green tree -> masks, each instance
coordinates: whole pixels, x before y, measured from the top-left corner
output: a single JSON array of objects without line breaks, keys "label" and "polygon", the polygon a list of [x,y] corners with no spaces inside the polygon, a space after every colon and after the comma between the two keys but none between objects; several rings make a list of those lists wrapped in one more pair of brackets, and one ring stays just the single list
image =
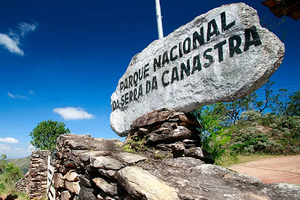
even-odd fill
[{"label": "green tree", "polygon": [[0,174],[4,173],[5,171],[6,165],[6,161],[7,157],[6,154],[1,154],[0,167]]},{"label": "green tree", "polygon": [[289,105],[287,111],[290,114],[288,115],[295,116],[300,116],[300,90],[296,92],[295,92],[291,95],[289,97],[290,100]]},{"label": "green tree", "polygon": [[63,134],[70,133],[70,132],[69,128],[65,129],[65,124],[62,122],[60,122],[49,120],[48,121],[44,121],[39,123],[33,130],[29,135],[34,139],[30,142],[33,146],[42,150],[46,150],[51,149],[49,150],[54,150],[56,145],[56,141],[59,136]]},{"label": "green tree", "polygon": [[6,171],[5,175],[6,175],[5,181],[8,182],[15,182],[22,178],[23,177],[23,173],[22,172],[19,168],[19,167],[14,165],[14,163],[7,163],[5,170]]},{"label": "green tree", "polygon": [[212,105],[211,105],[199,108],[191,112],[199,121],[201,125],[200,129],[199,129],[201,141],[202,148],[206,150],[210,155],[210,158],[217,164],[218,164],[222,156],[225,152],[226,148],[226,143],[230,141],[231,138],[229,133],[225,131],[226,129],[225,127],[221,125],[220,115],[218,114],[213,113],[214,108],[215,106],[219,106],[221,104],[214,104]]},{"label": "green tree", "polygon": [[283,89],[283,88],[278,90],[279,93],[275,96],[274,96],[272,101],[273,101],[274,106],[271,107],[273,113],[279,116],[286,115],[288,115],[289,99],[288,93],[287,89]]},{"label": "green tree", "polygon": [[274,106],[272,106],[272,112],[278,116],[300,116],[300,91],[294,92],[292,93],[294,94],[289,94],[288,90],[286,89],[280,89],[278,94],[277,95],[273,97],[272,101],[273,101]]},{"label": "green tree", "polygon": [[[236,122],[240,120],[240,115],[241,113],[249,110],[253,110],[257,97],[256,93],[254,92],[252,93],[234,101],[226,103],[217,103],[210,105],[209,110],[210,114],[217,116],[219,118],[217,119],[221,121],[222,126],[224,126],[228,127],[234,124],[236,124]],[[259,104],[263,106],[263,103]]]},{"label": "green tree", "polygon": [[257,97],[257,95],[255,100],[254,103],[254,108],[258,110],[259,110],[260,113],[263,113],[265,109],[272,107],[273,91],[271,88],[271,87],[274,83],[269,80],[265,85],[265,93],[264,97],[265,96],[263,101],[256,101]]}]

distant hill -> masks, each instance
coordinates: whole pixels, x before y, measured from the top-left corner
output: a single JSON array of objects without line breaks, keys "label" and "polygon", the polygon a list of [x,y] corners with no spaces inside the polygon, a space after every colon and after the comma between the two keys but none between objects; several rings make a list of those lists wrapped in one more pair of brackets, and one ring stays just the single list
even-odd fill
[{"label": "distant hill", "polygon": [[30,163],[30,157],[32,156],[29,156],[24,158],[18,159],[8,159],[7,162],[10,163],[14,163],[17,167],[18,165],[20,169],[23,173],[25,175],[28,171]]}]

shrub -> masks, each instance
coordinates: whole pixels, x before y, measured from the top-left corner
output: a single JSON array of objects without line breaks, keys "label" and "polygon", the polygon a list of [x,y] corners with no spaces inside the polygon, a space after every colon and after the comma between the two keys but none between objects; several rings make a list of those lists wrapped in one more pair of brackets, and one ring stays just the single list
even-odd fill
[{"label": "shrub", "polygon": [[130,140],[127,141],[126,145],[121,148],[125,151],[126,151],[130,153],[137,153],[142,151],[146,151],[147,149],[147,147],[145,145],[146,139],[144,138],[141,139],[141,138],[133,136]]}]

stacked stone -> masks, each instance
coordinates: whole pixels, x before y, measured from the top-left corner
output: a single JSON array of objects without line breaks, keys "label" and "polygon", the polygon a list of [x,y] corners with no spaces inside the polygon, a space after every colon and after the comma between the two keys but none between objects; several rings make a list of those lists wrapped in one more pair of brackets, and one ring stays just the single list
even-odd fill
[{"label": "stacked stone", "polygon": [[23,179],[20,179],[16,184],[16,188],[21,191],[27,193],[30,199],[40,199],[45,197],[47,185],[47,181],[48,157],[51,153],[48,151],[44,151],[40,150],[32,153],[30,163],[29,170],[28,172]]},{"label": "stacked stone", "polygon": [[160,110],[155,110],[151,112],[144,115],[133,122],[130,133],[127,137],[124,144],[130,144],[129,140],[136,140],[137,137],[139,140],[143,140],[145,146],[154,148],[164,154],[168,155],[172,155],[172,157],[193,157],[202,160],[206,162],[214,162],[209,158],[209,154],[205,151],[201,149],[201,143],[198,130],[201,125],[194,115],[188,113],[178,112],[172,109],[162,109]]},{"label": "stacked stone", "polygon": [[29,188],[28,186],[30,182],[29,177],[29,173],[27,172],[24,177],[16,182],[15,186],[20,192],[24,193],[29,194]]},{"label": "stacked stone", "polygon": [[37,199],[42,198],[45,196],[47,185],[47,177],[48,161],[48,157],[51,153],[48,151],[43,151],[39,151],[33,152],[31,156],[30,166],[29,175],[30,175],[29,194],[30,199],[34,199],[35,198]]},{"label": "stacked stone", "polygon": [[[127,182],[129,174],[133,172],[131,166],[147,159],[147,157],[137,154],[133,154],[122,151],[120,147],[122,142],[115,140],[94,139],[89,136],[78,136],[70,134],[59,136],[58,141],[55,164],[56,172],[54,175],[54,185],[56,189],[58,198],[63,200],[76,199],[85,199],[94,200],[92,199],[106,200],[131,199],[140,195],[148,195],[152,192],[137,191]],[[163,185],[168,188],[168,187],[164,182],[159,180],[145,171],[139,168],[140,172],[139,177],[143,174],[147,174],[148,180],[155,179],[152,183],[156,184],[158,181],[162,187]],[[171,186],[167,192],[172,193],[171,197],[175,195],[177,196],[175,191]]]}]

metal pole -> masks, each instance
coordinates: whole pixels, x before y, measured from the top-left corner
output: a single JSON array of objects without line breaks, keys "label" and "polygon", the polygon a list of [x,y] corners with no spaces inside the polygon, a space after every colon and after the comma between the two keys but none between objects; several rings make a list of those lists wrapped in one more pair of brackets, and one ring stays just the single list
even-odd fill
[{"label": "metal pole", "polygon": [[158,33],[159,39],[163,38],[164,37],[163,34],[162,20],[161,11],[160,2],[159,0],[155,0],[156,2],[156,7],[157,21]]}]

